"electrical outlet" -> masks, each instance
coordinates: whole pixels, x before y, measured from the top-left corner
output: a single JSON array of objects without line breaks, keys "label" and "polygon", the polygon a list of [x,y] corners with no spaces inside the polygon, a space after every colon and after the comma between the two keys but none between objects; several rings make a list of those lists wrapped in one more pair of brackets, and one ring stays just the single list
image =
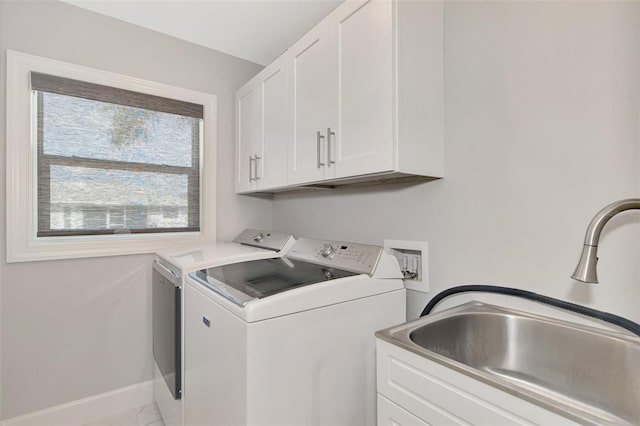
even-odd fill
[{"label": "electrical outlet", "polygon": [[428,273],[428,243],[419,241],[388,240],[384,240],[384,249],[397,259],[403,274],[405,278],[403,280],[407,289],[423,292],[429,292]]}]

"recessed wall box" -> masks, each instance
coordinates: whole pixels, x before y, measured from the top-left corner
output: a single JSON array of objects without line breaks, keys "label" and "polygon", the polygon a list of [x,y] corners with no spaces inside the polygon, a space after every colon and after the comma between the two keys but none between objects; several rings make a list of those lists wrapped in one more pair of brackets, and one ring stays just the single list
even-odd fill
[{"label": "recessed wall box", "polygon": [[385,240],[384,239],[384,246],[385,251],[397,258],[404,277],[403,280],[407,289],[423,292],[429,292],[428,273],[428,243],[421,241]]}]

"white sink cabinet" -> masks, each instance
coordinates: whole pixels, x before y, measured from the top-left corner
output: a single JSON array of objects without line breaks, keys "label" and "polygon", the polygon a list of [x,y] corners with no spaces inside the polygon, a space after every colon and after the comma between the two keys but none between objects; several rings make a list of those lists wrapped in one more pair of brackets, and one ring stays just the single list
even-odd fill
[{"label": "white sink cabinet", "polygon": [[377,338],[377,364],[378,426],[449,425],[553,425],[579,425],[572,420],[498,389],[385,341]]}]

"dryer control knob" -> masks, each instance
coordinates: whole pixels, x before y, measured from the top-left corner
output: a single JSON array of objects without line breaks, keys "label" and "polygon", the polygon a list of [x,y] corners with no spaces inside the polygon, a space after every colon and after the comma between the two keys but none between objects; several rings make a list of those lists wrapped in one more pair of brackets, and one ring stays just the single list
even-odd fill
[{"label": "dryer control knob", "polygon": [[323,257],[328,258],[332,258],[335,252],[335,248],[330,244],[323,244],[323,246],[320,250],[320,253]]},{"label": "dryer control knob", "polygon": [[265,237],[263,233],[261,232],[260,232],[254,236],[253,240],[256,242],[261,242],[264,238]]}]

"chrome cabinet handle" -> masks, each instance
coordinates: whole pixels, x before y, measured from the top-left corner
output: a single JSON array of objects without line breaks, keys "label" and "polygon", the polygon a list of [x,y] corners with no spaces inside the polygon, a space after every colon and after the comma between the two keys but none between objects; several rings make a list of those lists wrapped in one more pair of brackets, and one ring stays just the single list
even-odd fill
[{"label": "chrome cabinet handle", "polygon": [[327,161],[330,168],[331,164],[335,164],[335,160],[332,160],[331,151],[331,136],[335,136],[335,132],[332,132],[330,127],[328,128],[327,129]]},{"label": "chrome cabinet handle", "polygon": [[249,156],[249,182],[251,182],[255,179],[252,176],[252,163],[254,160],[255,159],[251,156]]},{"label": "chrome cabinet handle", "polygon": [[317,168],[321,168],[320,167],[325,165],[325,163],[321,162],[321,139],[324,139],[324,136],[320,134],[322,133],[319,131],[317,131]]},{"label": "chrome cabinet handle", "polygon": [[254,160],[254,168],[255,166],[254,175],[254,180],[258,181],[260,178],[258,175],[258,160],[260,160],[262,158],[256,154],[255,153]]}]

